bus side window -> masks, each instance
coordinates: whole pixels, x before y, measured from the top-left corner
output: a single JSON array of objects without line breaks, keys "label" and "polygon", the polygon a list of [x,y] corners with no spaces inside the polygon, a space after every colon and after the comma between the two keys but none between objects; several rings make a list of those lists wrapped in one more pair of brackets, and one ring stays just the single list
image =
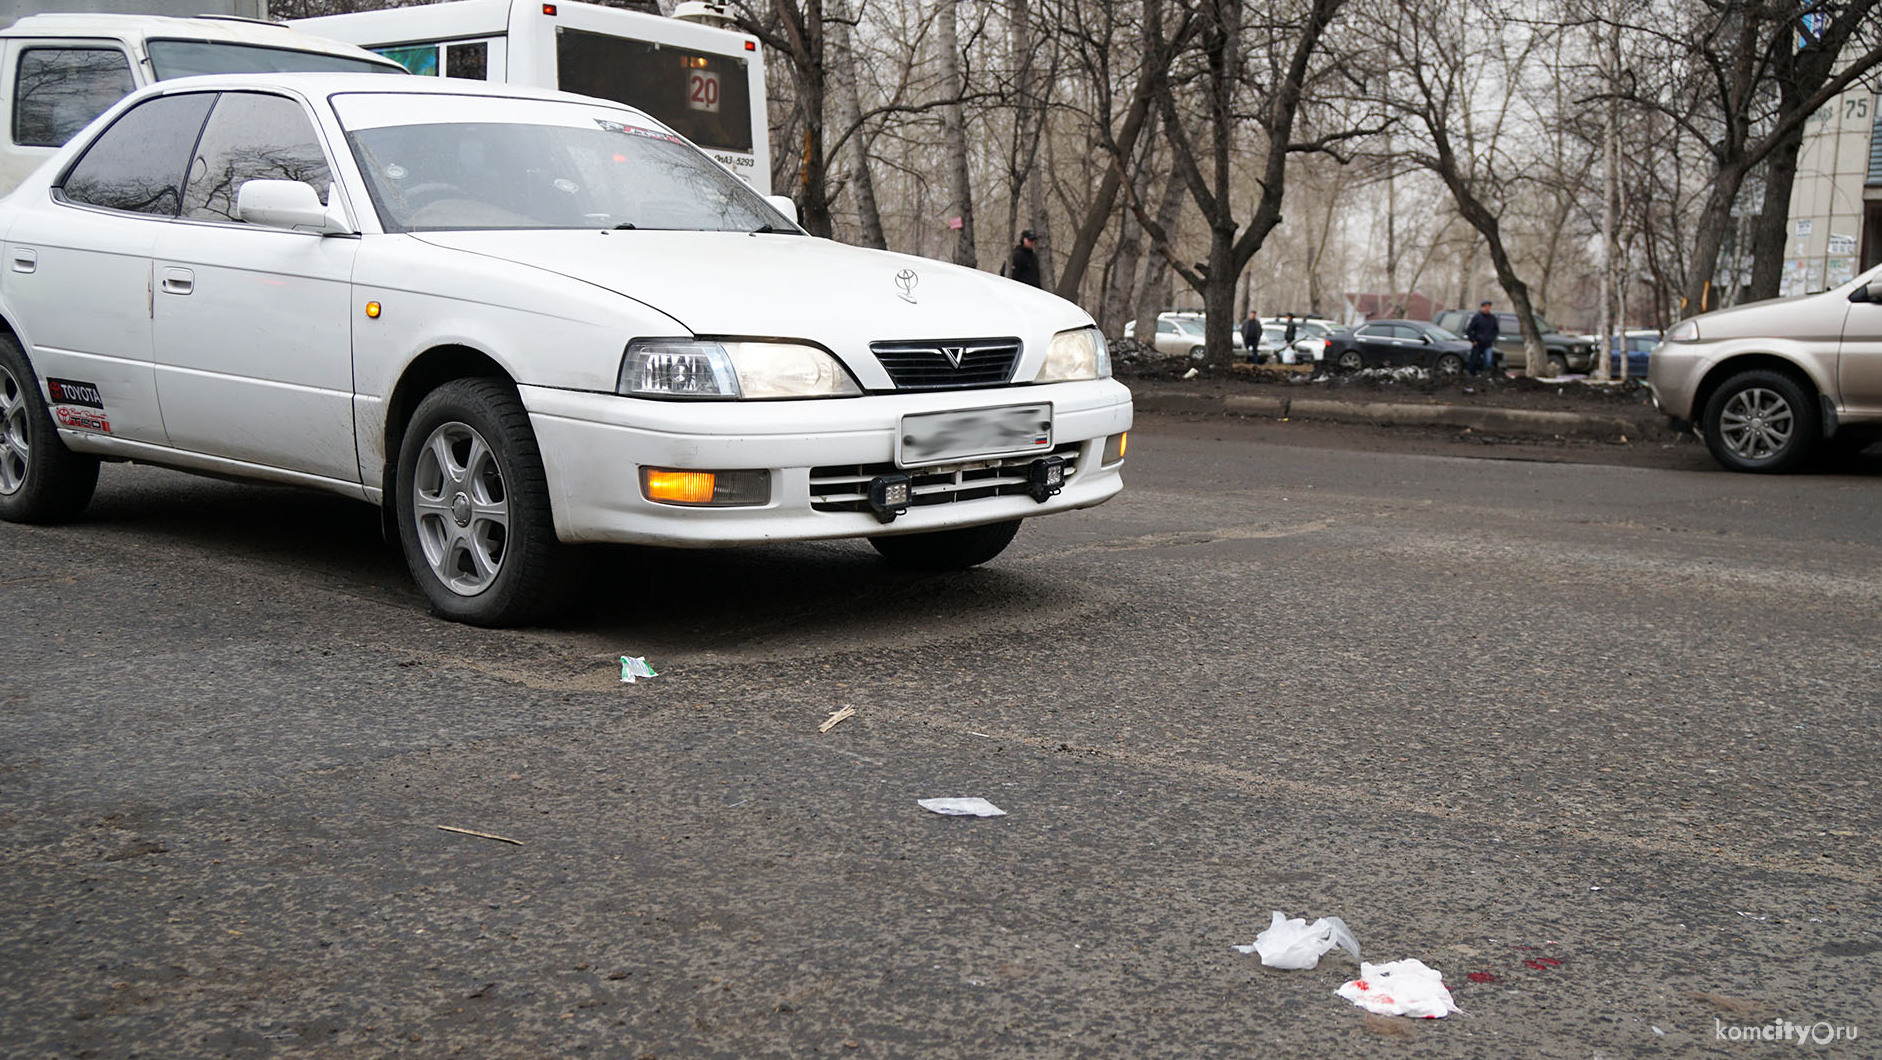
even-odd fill
[{"label": "bus side window", "polygon": [[377,53],[403,65],[413,75],[434,76],[439,75],[438,60],[439,45],[434,44],[424,44],[372,49]]},{"label": "bus side window", "polygon": [[488,43],[483,41],[450,44],[447,48],[445,76],[455,78],[488,80]]}]

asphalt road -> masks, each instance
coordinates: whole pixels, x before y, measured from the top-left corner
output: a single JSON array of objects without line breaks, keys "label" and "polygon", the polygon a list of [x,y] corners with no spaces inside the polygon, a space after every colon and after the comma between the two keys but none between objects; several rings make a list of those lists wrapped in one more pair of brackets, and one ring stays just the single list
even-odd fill
[{"label": "asphalt road", "polygon": [[[1029,524],[1008,554],[982,570],[944,578],[891,573],[861,544],[607,556],[583,612],[558,629],[489,633],[429,619],[367,508],[315,495],[112,467],[85,522],[62,528],[0,527],[0,1055],[444,1056],[1394,1056],[1873,1055],[1882,1025],[1877,713],[1882,635],[1881,460],[1787,479],[1724,475],[1693,449],[1617,467],[1612,451],[1481,445],[1444,437],[1146,417],[1134,433],[1127,493],[1103,508]],[[1415,957],[1441,969],[1464,1013],[1439,1022],[1369,1017],[1333,993],[1358,968],[1337,951],[1311,971],[1276,972],[1239,953],[1274,911],[1345,918],[1373,962]],[[933,796],[984,796],[1009,812],[995,819],[938,818],[915,804]],[[1732,1039],[1788,1024],[1861,1038],[1823,1046]],[[621,685],[619,654],[647,655],[660,677]]]}]

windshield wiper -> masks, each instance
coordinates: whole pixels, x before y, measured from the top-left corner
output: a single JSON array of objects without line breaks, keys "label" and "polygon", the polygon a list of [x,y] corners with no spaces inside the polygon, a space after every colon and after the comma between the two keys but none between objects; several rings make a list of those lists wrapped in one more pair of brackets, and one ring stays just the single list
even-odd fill
[{"label": "windshield wiper", "polygon": [[613,226],[613,230],[634,230],[637,226],[629,222],[624,222]]},{"label": "windshield wiper", "polygon": [[766,223],[748,233],[754,235],[761,234],[796,234],[794,230],[786,228],[782,228]]}]

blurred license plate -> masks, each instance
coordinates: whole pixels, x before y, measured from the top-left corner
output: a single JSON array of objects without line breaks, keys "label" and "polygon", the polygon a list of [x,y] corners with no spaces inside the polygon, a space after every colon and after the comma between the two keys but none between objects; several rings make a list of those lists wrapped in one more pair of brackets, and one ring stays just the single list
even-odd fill
[{"label": "blurred license plate", "polygon": [[1052,446],[1050,403],[995,408],[907,415],[902,418],[897,457],[897,465],[906,467],[958,459],[1049,452]]}]

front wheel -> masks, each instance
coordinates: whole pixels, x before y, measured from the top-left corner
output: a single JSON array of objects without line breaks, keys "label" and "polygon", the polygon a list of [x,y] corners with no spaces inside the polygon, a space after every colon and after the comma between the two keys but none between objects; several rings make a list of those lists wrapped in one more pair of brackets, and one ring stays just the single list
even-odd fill
[{"label": "front wheel", "polygon": [[1462,373],[1465,368],[1464,359],[1456,353],[1442,353],[1435,359],[1433,367],[1434,373],[1441,376],[1454,377]]},{"label": "front wheel", "polygon": [[0,334],[0,520],[28,523],[54,523],[73,519],[89,504],[100,472],[97,458],[72,452],[61,442],[34,373],[17,342],[10,335]]},{"label": "front wheel", "polygon": [[1776,473],[1792,470],[1812,454],[1820,438],[1820,414],[1813,398],[1792,376],[1767,369],[1752,369],[1733,376],[1716,390],[1705,406],[1702,423],[1705,440],[1716,460],[1730,470],[1759,473]]},{"label": "front wheel", "polygon": [[1022,521],[1017,520],[959,529],[870,538],[870,543],[890,565],[902,568],[925,571],[956,571],[987,562],[999,555],[1014,540]]},{"label": "front wheel", "polygon": [[450,381],[425,396],[416,409],[401,442],[395,496],[399,535],[410,571],[437,614],[450,620],[491,627],[519,625],[547,619],[571,597],[576,575],[572,554],[556,539],[540,451],[516,391],[497,379],[476,378]]}]

